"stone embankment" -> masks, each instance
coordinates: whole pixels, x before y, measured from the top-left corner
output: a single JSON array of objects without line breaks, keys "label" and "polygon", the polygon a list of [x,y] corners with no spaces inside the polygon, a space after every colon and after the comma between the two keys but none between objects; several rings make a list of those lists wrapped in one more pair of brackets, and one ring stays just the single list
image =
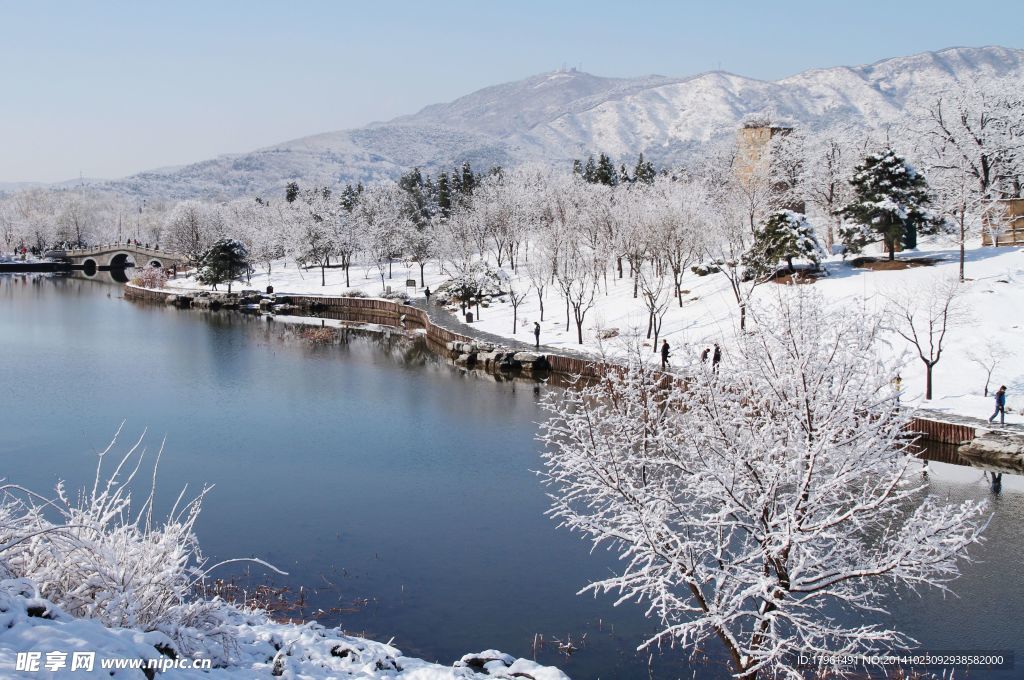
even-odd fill
[{"label": "stone embankment", "polygon": [[446,343],[446,349],[457,364],[469,368],[480,368],[494,372],[513,372],[520,371],[534,375],[549,373],[552,368],[547,355],[505,348],[492,343],[464,342],[453,341]]}]

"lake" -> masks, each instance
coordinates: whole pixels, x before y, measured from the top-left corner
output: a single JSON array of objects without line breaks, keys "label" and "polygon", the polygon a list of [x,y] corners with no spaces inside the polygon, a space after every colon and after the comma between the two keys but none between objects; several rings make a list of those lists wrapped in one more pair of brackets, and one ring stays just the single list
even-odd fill
[{"label": "lake", "polygon": [[[265,582],[304,590],[306,615],[319,608],[329,612],[320,621],[393,643],[405,653],[449,664],[463,654],[493,647],[517,656],[533,657],[535,635],[548,642],[535,653],[539,662],[556,664],[574,678],[690,678],[694,670],[675,652],[636,655],[633,648],[657,629],[635,604],[613,608],[609,597],[575,596],[576,591],[615,567],[614,556],[598,551],[546,518],[547,499],[534,471],[540,467],[536,422],[544,416],[537,402],[549,387],[462,371],[409,339],[354,336],[340,345],[312,346],[280,323],[238,313],[187,311],[124,301],[118,285],[67,277],[0,276],[0,455],[3,477],[45,493],[62,477],[73,489],[92,481],[97,455],[124,420],[123,445],[146,429],[151,452],[166,438],[159,483],[163,507],[168,508],[182,486],[214,485],[196,530],[210,563],[233,557],[259,557],[290,573],[270,579],[260,567],[243,572],[236,564],[217,572],[251,586]],[[1024,485],[1019,477],[1004,476],[1001,494],[993,494],[979,469],[933,463],[928,477],[931,491],[951,500],[990,497],[994,514],[985,542],[954,586],[958,598],[927,591],[892,601],[895,624],[931,650],[1024,650],[1024,590],[1018,583],[1024,556]],[[557,654],[552,639],[582,641],[582,648],[569,658]],[[698,665],[700,677],[722,675],[718,666]],[[1016,677],[1012,670],[992,677]]]}]

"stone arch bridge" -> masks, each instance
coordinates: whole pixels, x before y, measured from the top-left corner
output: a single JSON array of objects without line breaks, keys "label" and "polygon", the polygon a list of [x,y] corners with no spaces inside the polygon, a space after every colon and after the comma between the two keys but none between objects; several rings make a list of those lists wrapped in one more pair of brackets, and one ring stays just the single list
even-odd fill
[{"label": "stone arch bridge", "polygon": [[183,266],[185,262],[184,257],[174,252],[136,245],[116,244],[104,244],[86,247],[52,251],[46,254],[56,259],[63,259],[74,265],[81,265],[86,272],[93,269],[120,269],[133,266],[138,267],[154,266],[167,269]]}]

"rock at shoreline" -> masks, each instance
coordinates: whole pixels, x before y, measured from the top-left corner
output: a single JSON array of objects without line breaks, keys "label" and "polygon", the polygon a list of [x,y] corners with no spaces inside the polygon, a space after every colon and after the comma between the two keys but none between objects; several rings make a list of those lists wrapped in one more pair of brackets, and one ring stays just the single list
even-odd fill
[{"label": "rock at shoreline", "polygon": [[969,443],[959,448],[957,452],[966,457],[999,466],[1024,469],[1024,436],[998,431],[983,432]]}]

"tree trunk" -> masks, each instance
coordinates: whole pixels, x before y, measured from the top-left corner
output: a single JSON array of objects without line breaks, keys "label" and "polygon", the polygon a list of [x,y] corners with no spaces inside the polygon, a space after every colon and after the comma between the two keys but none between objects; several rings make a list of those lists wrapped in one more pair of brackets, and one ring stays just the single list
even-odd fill
[{"label": "tree trunk", "polygon": [[420,268],[421,282],[420,284],[421,288],[425,287],[425,282],[424,273],[425,265],[424,261],[419,263]]},{"label": "tree trunk", "polygon": [[322,282],[321,286],[325,286],[325,266],[321,265]]},{"label": "tree trunk", "polygon": [[926,400],[931,400],[933,392],[933,370],[934,364],[930,363],[926,363],[926,394],[925,396]]}]

